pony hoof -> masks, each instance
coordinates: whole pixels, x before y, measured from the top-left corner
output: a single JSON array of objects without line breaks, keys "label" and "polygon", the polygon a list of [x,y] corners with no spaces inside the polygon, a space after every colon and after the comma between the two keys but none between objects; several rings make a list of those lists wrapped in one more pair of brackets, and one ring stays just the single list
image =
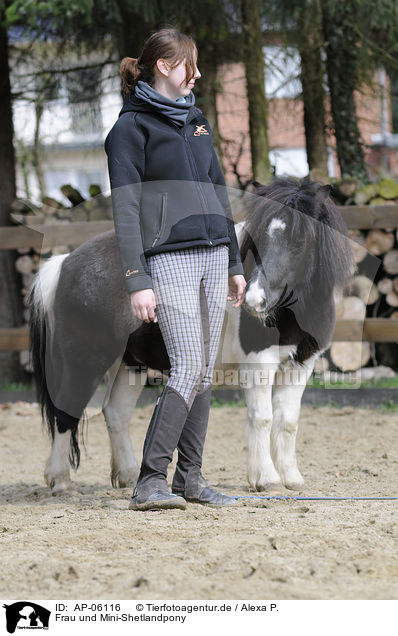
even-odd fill
[{"label": "pony hoof", "polygon": [[111,483],[113,488],[134,488],[137,482],[139,474],[139,468],[135,469],[132,469],[128,471],[124,471],[119,473],[111,473]]},{"label": "pony hoof", "polygon": [[264,483],[256,483],[254,489],[255,490],[261,492],[266,492],[270,493],[276,491],[280,491],[282,486],[281,482],[266,482]]},{"label": "pony hoof", "polygon": [[52,494],[55,495],[63,494],[63,493],[72,491],[73,490],[73,486],[72,482],[70,480],[66,481],[59,481],[55,483],[50,484]]},{"label": "pony hoof", "polygon": [[53,487],[51,492],[53,496],[61,495],[61,494],[74,492],[73,491],[73,489],[71,485],[63,484],[58,484]]},{"label": "pony hoof", "polygon": [[286,489],[298,491],[302,490],[304,486],[304,481],[299,481],[301,482],[286,482],[284,485]]},{"label": "pony hoof", "polygon": [[52,494],[59,494],[68,490],[71,490],[73,487],[72,481],[70,479],[69,475],[60,475],[56,477],[51,477],[49,474],[45,473],[44,477],[47,485],[51,488]]}]

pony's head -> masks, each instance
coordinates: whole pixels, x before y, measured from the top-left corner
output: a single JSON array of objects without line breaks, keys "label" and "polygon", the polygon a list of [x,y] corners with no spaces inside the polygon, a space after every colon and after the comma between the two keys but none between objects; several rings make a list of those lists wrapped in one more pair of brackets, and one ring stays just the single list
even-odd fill
[{"label": "pony's head", "polygon": [[240,247],[247,283],[245,299],[243,308],[262,319],[273,316],[277,310],[308,301],[315,294],[321,299],[324,294],[331,295],[334,287],[343,288],[353,274],[355,267],[345,224],[330,196],[329,187],[308,181],[300,181],[290,178],[277,178],[269,185],[254,184],[255,192],[245,210],[243,237]]}]

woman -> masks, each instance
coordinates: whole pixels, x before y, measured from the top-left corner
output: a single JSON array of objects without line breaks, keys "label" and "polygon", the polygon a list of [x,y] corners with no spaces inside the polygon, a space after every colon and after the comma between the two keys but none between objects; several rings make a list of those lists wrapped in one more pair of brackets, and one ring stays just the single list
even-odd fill
[{"label": "woman", "polygon": [[[148,38],[138,59],[123,58],[120,69],[126,101],[105,142],[112,192],[115,229],[123,275],[134,315],[148,323],[157,318],[171,364],[169,379],[157,401],[145,438],[140,474],[129,507],[134,510],[186,507],[186,500],[214,506],[235,505],[237,500],[211,488],[201,473],[202,457],[209,413],[213,370],[220,339],[226,299],[234,302],[233,307],[239,307],[243,302],[246,284],[223,175],[212,144],[210,125],[196,106],[192,91],[195,81],[201,77],[197,65],[197,48],[192,38],[173,29],[162,29]],[[170,494],[167,484],[167,468],[177,447],[178,460]]]}]

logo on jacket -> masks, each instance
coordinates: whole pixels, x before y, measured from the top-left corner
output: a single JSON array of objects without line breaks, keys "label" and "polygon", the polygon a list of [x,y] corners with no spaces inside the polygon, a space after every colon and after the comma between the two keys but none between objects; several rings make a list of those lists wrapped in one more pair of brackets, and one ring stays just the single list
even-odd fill
[{"label": "logo on jacket", "polygon": [[128,277],[134,274],[135,273],[136,273],[140,270],[136,270],[130,271],[132,270],[128,269],[125,274],[126,277]]},{"label": "logo on jacket", "polygon": [[196,130],[193,134],[195,135],[193,136],[205,135],[209,135],[209,132],[206,130],[205,125],[196,125]]}]

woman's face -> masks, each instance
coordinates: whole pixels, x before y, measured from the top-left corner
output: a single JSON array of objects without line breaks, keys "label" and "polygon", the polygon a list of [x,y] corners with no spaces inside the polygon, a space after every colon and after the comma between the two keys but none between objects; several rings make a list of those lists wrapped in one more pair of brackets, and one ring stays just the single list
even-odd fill
[{"label": "woman's face", "polygon": [[187,84],[186,79],[186,75],[185,60],[181,61],[176,67],[172,68],[169,66],[165,60],[158,60],[157,65],[161,76],[157,78],[157,85],[161,88],[160,92],[167,92],[167,95],[172,99],[177,99],[182,96],[187,97],[195,84],[195,81],[201,77],[197,64],[195,62],[195,71],[194,76]]}]

